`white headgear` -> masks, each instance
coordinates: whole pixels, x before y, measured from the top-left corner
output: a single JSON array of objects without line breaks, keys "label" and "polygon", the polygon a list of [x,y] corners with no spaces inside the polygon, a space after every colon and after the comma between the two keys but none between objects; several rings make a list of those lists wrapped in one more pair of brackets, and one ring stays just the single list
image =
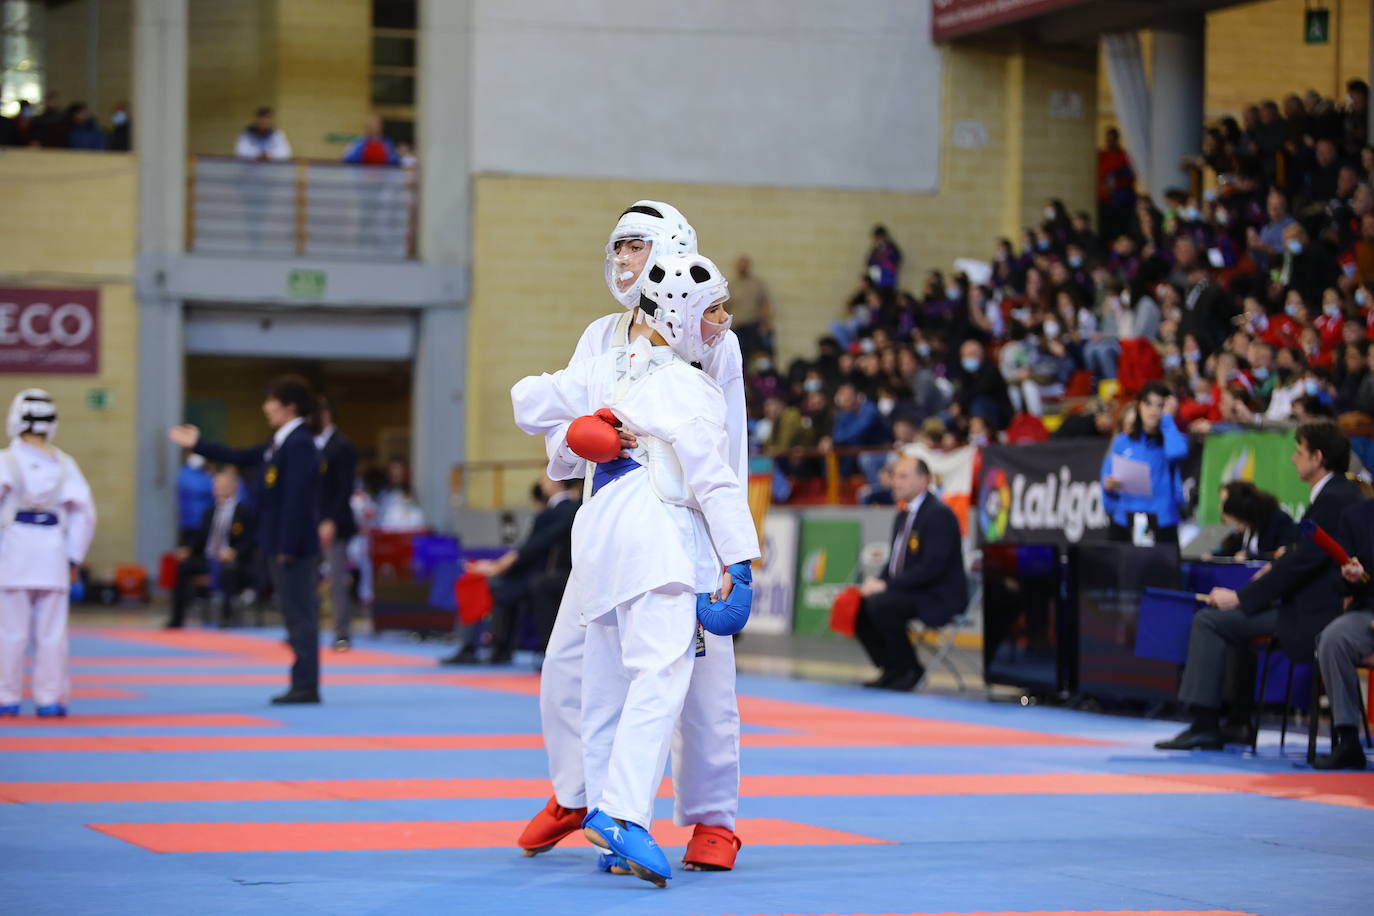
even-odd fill
[{"label": "white headgear", "polygon": [[699,362],[730,326],[730,318],[721,324],[705,321],[703,315],[715,303],[728,298],[728,283],[714,263],[700,254],[656,258],[645,272],[640,306],[645,315],[644,321],[661,335],[678,355],[690,362]]},{"label": "white headgear", "polygon": [[7,434],[12,440],[24,433],[30,433],[44,436],[47,441],[54,440],[57,429],[57,414],[50,395],[45,390],[33,388],[22,391],[15,397],[10,406],[7,419]]},{"label": "white headgear", "polygon": [[[629,310],[639,304],[641,287],[645,271],[641,271],[637,277],[626,277],[622,280],[619,275],[630,272],[617,263],[615,246],[618,241],[629,239],[641,239],[649,245],[647,265],[660,256],[697,254],[697,240],[695,231],[678,210],[669,204],[642,199],[623,212],[606,245],[605,278],[611,294]],[[627,280],[630,284],[623,289],[618,284]]]}]

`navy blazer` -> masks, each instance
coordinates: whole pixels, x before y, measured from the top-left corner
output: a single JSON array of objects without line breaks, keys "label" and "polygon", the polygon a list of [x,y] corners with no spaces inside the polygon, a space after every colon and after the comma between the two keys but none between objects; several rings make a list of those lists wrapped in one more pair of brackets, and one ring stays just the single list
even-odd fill
[{"label": "navy blazer", "polygon": [[[1277,602],[1279,606],[1278,638],[1285,654],[1296,662],[1306,663],[1313,657],[1318,633],[1341,612],[1344,589],[1338,567],[1327,555],[1307,538],[1300,538],[1282,557],[1273,561],[1268,574],[1252,580],[1238,591],[1239,609],[1246,614],[1256,614]],[[1331,478],[1302,517],[1313,521],[1334,537],[1339,536],[1342,512],[1364,499],[1360,487],[1339,473]]]},{"label": "navy blazer", "polygon": [[300,424],[288,435],[280,448],[275,448],[273,439],[255,447],[240,449],[201,440],[193,450],[212,461],[231,464],[247,469],[255,469],[258,483],[258,547],[270,558],[282,555],[294,558],[311,557],[319,555],[319,459],[313,435],[305,424]]},{"label": "navy blazer", "polygon": [[528,537],[517,549],[517,558],[508,573],[542,573],[549,569],[552,561],[561,561],[565,556],[570,569],[570,545],[565,552],[559,549],[564,542],[570,542],[573,523],[581,503],[572,497],[550,508],[545,508],[534,517]]},{"label": "navy blazer", "polygon": [[[1346,508],[1341,516],[1339,532],[1334,534],[1350,556],[1359,559],[1367,572],[1374,571],[1374,501],[1362,501]],[[1351,608],[1369,608],[1374,605],[1374,587],[1371,583],[1355,584],[1345,583],[1345,591],[1353,597]]]},{"label": "navy blazer", "polygon": [[357,526],[350,501],[354,490],[357,462],[357,453],[353,444],[336,428],[321,450],[320,520],[333,520],[335,527],[337,541],[346,542],[357,534]]},{"label": "navy blazer", "polygon": [[[880,578],[887,581],[889,592],[920,594],[922,619],[938,627],[964,612],[968,602],[968,584],[962,551],[962,537],[957,518],[953,512],[932,493],[927,493],[916,514],[910,534],[901,546],[904,554],[900,569],[895,576],[890,574],[890,563],[884,567]],[[901,511],[895,517],[891,536],[894,542],[905,526],[907,512]]]}]

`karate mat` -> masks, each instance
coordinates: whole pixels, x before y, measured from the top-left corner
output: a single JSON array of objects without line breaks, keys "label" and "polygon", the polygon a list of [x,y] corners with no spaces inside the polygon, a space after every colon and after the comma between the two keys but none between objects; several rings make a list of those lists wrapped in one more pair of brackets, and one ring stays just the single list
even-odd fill
[{"label": "karate mat", "polygon": [[[577,837],[541,858],[522,858],[512,840],[549,793],[538,730],[537,678],[517,669],[451,669],[434,664],[444,648],[367,638],[351,653],[323,652],[325,706],[271,708],[265,700],[284,686],[288,653],[273,631],[159,630],[133,627],[77,628],[72,636],[74,715],[66,721],[0,720],[0,913],[268,913],[679,914],[683,916],[853,914],[1172,914],[1366,914],[1374,911],[1374,774],[1314,773],[1301,767],[1301,736],[1280,757],[1275,733],[1265,733],[1260,753],[1156,753],[1149,745],[1178,724],[759,677],[739,678],[744,732],[740,859],[734,873],[676,873],[668,890],[594,871],[594,853]],[[676,864],[689,832],[671,825],[671,784],[664,780],[654,830]]]}]

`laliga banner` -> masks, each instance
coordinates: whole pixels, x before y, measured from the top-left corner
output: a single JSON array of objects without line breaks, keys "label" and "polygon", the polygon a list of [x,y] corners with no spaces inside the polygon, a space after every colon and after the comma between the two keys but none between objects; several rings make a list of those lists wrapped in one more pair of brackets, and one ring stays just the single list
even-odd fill
[{"label": "laliga banner", "polygon": [[1013,446],[991,446],[983,449],[983,466],[979,490],[978,527],[984,543],[1028,543],[1065,545],[1106,540],[1109,520],[1102,504],[1100,476],[1103,461],[1109,442],[1097,439],[1068,439]]}]

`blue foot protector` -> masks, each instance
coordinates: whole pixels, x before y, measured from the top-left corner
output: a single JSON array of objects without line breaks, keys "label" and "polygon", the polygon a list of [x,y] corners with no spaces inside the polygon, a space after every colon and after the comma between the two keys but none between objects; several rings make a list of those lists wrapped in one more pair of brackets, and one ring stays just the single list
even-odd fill
[{"label": "blue foot protector", "polygon": [[52,704],[48,705],[38,706],[36,710],[36,715],[41,718],[58,717],[67,717],[67,710],[65,706],[61,704]]},{"label": "blue foot protector", "polygon": [[672,872],[668,861],[648,831],[636,824],[614,819],[597,808],[590,811],[583,822],[584,833],[589,841],[625,859],[633,873],[638,877],[659,887],[666,887]]},{"label": "blue foot protector", "polygon": [[17,703],[16,705],[10,705],[0,706],[0,717],[17,717],[20,712],[20,707]]},{"label": "blue foot protector", "polygon": [[598,870],[617,875],[629,875],[633,873],[628,862],[622,857],[611,852],[604,852],[599,855],[597,866]]}]

